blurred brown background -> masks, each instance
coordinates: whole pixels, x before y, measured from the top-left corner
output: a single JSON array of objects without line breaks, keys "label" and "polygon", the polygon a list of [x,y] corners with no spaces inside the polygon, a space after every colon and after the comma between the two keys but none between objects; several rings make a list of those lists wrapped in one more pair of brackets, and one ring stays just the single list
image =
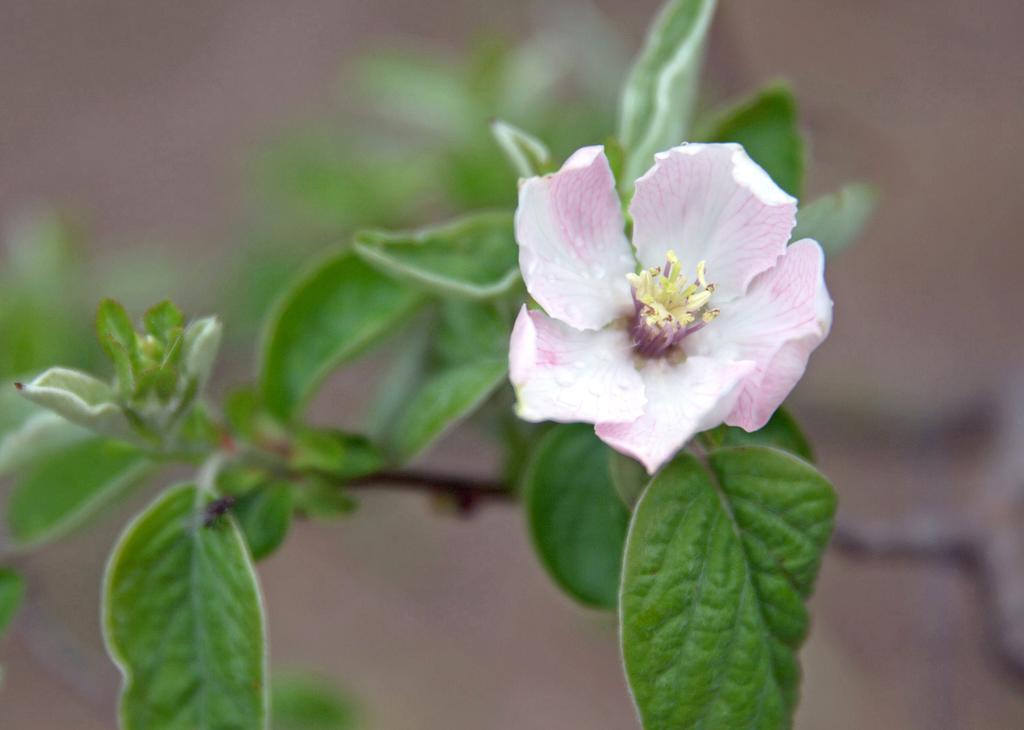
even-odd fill
[{"label": "blurred brown background", "polygon": [[[888,517],[921,512],[957,517],[989,467],[976,422],[1022,374],[1021,195],[1024,185],[1024,5],[1014,0],[963,3],[952,0],[784,0],[744,3],[724,1],[712,37],[708,74],[714,89],[729,96],[781,75],[794,82],[812,145],[811,193],[823,192],[852,177],[876,182],[884,191],[883,205],[866,238],[831,266],[828,279],[836,305],[836,326],[799,391],[794,409],[814,433],[822,467],[838,484],[844,516]],[[38,201],[68,203],[89,215],[97,247],[169,240],[200,267],[239,209],[243,155],[270,132],[325,105],[336,91],[339,64],[383,39],[410,38],[455,52],[479,29],[523,34],[530,13],[516,4],[481,1],[325,0],[142,3],[125,0],[3,0],[0,4],[0,221]],[[436,515],[416,496],[369,497],[357,518],[331,526],[298,524],[285,548],[262,566],[275,666],[320,668],[359,699],[370,727],[384,730],[630,728],[636,725],[620,673],[612,619],[584,612],[559,595],[534,559],[517,510],[494,506],[464,522]],[[894,562],[857,562],[830,554],[814,602],[815,627],[804,653],[805,678],[798,728],[1017,729],[1024,724],[1024,685],[992,659],[976,589],[950,569]],[[7,671],[0,703],[0,728],[113,728],[117,675],[102,654],[97,627],[99,574],[118,527],[116,519],[88,536],[72,537],[30,559],[32,600],[0,654]],[[659,3],[599,3],[635,44]],[[343,409],[354,408],[358,372],[331,393]],[[457,453],[450,439],[431,459],[451,462]]]}]

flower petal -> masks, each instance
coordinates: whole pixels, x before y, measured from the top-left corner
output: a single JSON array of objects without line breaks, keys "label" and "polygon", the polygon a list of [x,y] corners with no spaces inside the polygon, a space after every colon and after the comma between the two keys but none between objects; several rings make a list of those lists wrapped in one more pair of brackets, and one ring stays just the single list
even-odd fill
[{"label": "flower petal", "polygon": [[707,278],[717,286],[716,305],[741,295],[755,276],[772,266],[785,249],[795,223],[796,199],[786,193],[736,144],[686,144],[656,155],[656,163],[636,184],[636,192],[630,208],[634,221],[634,242],[640,262],[645,267],[664,264],[668,250],[674,250],[681,262],[683,274],[692,277],[698,262],[707,261]]},{"label": "flower petal", "polygon": [[762,428],[803,376],[810,353],[827,337],[832,321],[832,304],[824,280],[824,254],[819,244],[807,238],[791,245],[775,267],[758,276],[750,285],[746,296],[722,308],[722,313],[713,323],[687,339],[687,352],[737,360],[753,360],[757,368],[744,380],[735,406],[726,419],[727,423],[752,431]]},{"label": "flower petal", "polygon": [[552,420],[562,422],[630,421],[641,415],[646,400],[643,381],[634,364],[629,338],[624,330],[579,331],[538,311],[531,311],[523,306],[513,329],[510,347],[510,378],[517,391],[517,414],[527,421]]},{"label": "flower petal", "polygon": [[520,267],[529,293],[550,315],[578,329],[598,329],[631,311],[631,295],[625,276],[635,270],[635,260],[624,232],[624,220],[612,173],[602,147],[593,146],[580,149],[570,157],[559,171],[550,175],[528,179],[521,184],[515,220],[516,237],[520,247]]},{"label": "flower petal", "polygon": [[721,361],[706,357],[688,357],[684,362],[674,365],[666,360],[650,360],[641,371],[648,401],[642,416],[631,423],[598,423],[595,430],[598,436],[612,447],[639,460],[652,475],[697,433],[719,425],[734,406],[742,379],[753,370],[754,363]]}]

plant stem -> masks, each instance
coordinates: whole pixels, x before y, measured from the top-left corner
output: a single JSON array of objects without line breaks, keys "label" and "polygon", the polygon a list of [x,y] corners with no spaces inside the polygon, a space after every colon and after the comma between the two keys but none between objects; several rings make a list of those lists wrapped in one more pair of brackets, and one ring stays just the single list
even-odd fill
[{"label": "plant stem", "polygon": [[435,496],[452,498],[461,514],[467,514],[482,502],[503,502],[510,503],[516,500],[516,493],[503,483],[448,474],[437,474],[419,471],[391,471],[385,470],[346,482],[345,488],[365,490],[393,488],[424,492]]}]

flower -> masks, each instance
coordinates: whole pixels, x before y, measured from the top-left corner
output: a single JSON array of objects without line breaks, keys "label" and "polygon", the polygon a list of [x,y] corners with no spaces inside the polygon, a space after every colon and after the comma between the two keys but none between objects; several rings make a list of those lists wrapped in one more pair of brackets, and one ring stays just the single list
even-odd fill
[{"label": "flower", "polygon": [[625,223],[613,176],[602,147],[584,147],[573,154],[558,172],[522,182],[515,224],[522,272],[529,294],[545,311],[521,309],[511,336],[510,377],[517,393],[517,413],[527,421],[594,422],[597,435],[612,447],[639,460],[653,474],[697,433],[724,423],[751,431],[762,428],[803,375],[809,355],[828,335],[833,307],[824,282],[824,254],[819,244],[808,238],[786,246],[795,223],[797,201],[778,187],[738,144],[685,144],[656,155],[654,166],[638,180],[630,207],[635,255],[625,234]]}]

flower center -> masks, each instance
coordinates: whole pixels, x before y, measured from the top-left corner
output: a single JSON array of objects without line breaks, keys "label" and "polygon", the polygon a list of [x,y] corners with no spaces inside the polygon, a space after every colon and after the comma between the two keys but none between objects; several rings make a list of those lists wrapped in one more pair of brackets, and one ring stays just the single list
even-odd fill
[{"label": "flower center", "polygon": [[627,278],[632,288],[635,313],[629,329],[636,352],[643,357],[660,357],[689,335],[704,327],[719,315],[719,310],[710,308],[709,303],[716,286],[706,281],[706,261],[701,261],[696,268],[696,279],[690,284],[682,275],[682,267],[674,251],[668,251],[665,266],[647,268],[638,274],[628,274]]}]

